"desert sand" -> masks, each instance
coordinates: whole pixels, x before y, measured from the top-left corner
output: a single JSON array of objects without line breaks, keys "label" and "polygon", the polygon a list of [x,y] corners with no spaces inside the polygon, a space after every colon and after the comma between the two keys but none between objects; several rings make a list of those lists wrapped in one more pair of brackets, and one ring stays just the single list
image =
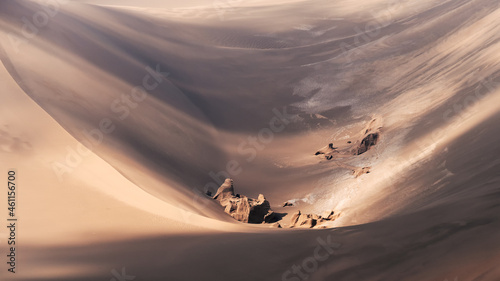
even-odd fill
[{"label": "desert sand", "polygon": [[[189,280],[330,280],[459,281],[500,280],[500,132],[500,2],[491,0],[421,1],[375,0],[371,1],[225,0],[158,1],[118,0],[4,0],[0,2],[0,178],[5,182],[1,191],[0,280]],[[7,179],[9,170],[16,170],[16,273],[8,272],[9,245]],[[225,194],[216,193],[226,181]]]}]

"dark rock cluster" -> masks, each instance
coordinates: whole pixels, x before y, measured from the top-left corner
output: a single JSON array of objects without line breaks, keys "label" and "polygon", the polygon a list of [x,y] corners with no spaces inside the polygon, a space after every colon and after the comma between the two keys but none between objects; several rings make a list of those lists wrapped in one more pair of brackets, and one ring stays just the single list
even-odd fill
[{"label": "dark rock cluster", "polygon": [[[261,193],[256,200],[243,195],[235,194],[233,184],[233,180],[227,179],[219,188],[213,198],[220,203],[220,205],[224,207],[224,211],[232,217],[240,222],[256,224],[268,224],[272,227],[282,228],[279,222],[285,214],[273,212],[271,209],[269,201]],[[335,220],[339,215],[331,211],[326,212],[322,215],[303,214],[299,211],[291,217],[291,223],[286,227],[295,228],[317,228],[323,223]],[[290,207],[295,206],[290,202],[288,201],[283,204]]]},{"label": "dark rock cluster", "polygon": [[368,133],[363,137],[364,138],[353,143],[349,140],[347,145],[340,148],[335,147],[333,143],[330,143],[316,152],[315,155],[323,155],[326,160],[330,160],[340,158],[346,158],[354,156],[360,155],[367,152],[370,148],[376,145],[380,137],[379,132]]},{"label": "dark rock cluster", "polygon": [[235,195],[234,191],[233,182],[231,179],[226,179],[224,183],[220,187],[213,198],[218,201],[225,208],[224,211],[235,219],[242,222],[258,224],[263,223],[276,223],[279,219],[278,215],[271,210],[269,201],[265,199],[264,195],[260,194],[257,199],[249,198],[246,196]]}]

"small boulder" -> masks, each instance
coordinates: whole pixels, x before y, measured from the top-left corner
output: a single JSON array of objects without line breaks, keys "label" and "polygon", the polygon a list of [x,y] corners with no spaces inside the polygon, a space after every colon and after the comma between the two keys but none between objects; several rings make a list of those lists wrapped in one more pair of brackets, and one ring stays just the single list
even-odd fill
[{"label": "small boulder", "polygon": [[282,226],[277,222],[270,225],[272,228],[282,228]]},{"label": "small boulder", "polygon": [[360,155],[366,152],[373,146],[377,144],[379,138],[379,134],[377,133],[373,133],[369,134],[363,139],[356,152],[356,155]]},{"label": "small boulder", "polygon": [[260,194],[257,200],[253,200],[250,204],[250,211],[248,217],[248,222],[251,223],[261,223],[265,220],[264,219],[271,209],[269,203],[262,194]]},{"label": "small boulder", "polygon": [[325,220],[330,220],[332,219],[334,215],[334,211],[330,210],[332,211],[325,211],[322,215],[321,217]]},{"label": "small boulder", "polygon": [[299,210],[298,212],[292,215],[290,223],[290,228],[297,228],[295,227],[304,228],[310,228],[319,227],[321,223],[324,223],[328,221],[334,220],[334,212],[332,211],[324,212],[323,216],[315,214],[302,214]]},{"label": "small boulder", "polygon": [[337,147],[335,147],[334,148],[333,143],[329,143],[328,145],[322,148],[314,154],[317,155],[324,155],[325,159],[330,160],[332,159],[334,154],[338,154],[339,152],[338,150],[337,152]]}]

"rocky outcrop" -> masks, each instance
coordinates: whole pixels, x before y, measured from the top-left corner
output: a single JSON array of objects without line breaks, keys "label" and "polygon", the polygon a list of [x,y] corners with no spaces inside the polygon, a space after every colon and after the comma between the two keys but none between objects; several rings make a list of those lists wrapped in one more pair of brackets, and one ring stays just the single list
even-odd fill
[{"label": "rocky outcrop", "polygon": [[380,134],[382,127],[382,120],[373,119],[368,125],[367,127],[354,136],[354,141],[348,140],[347,143],[330,143],[316,152],[315,155],[320,155],[327,160],[338,159],[348,159],[358,155],[364,154],[377,144],[380,139]]},{"label": "rocky outcrop", "polygon": [[219,188],[213,198],[218,201],[224,207],[224,211],[237,220],[246,223],[252,223],[256,224],[265,223],[274,223],[279,220],[278,216],[272,211],[268,200],[261,194],[255,199],[244,196],[235,195],[234,191],[233,182],[231,179],[226,179],[224,183]]},{"label": "rocky outcrop", "polygon": [[355,153],[356,155],[360,155],[368,151],[372,146],[376,145],[379,138],[379,134],[377,133],[372,133],[370,134],[369,134],[363,139],[356,152]]},{"label": "rocky outcrop", "polygon": [[317,227],[326,222],[335,220],[338,216],[332,211],[325,212],[323,215],[309,214],[303,214],[299,211],[292,215],[289,227],[292,228],[312,228]]},{"label": "rocky outcrop", "polygon": [[357,178],[365,174],[369,174],[370,172],[371,167],[357,167],[359,168],[352,169],[352,174]]},{"label": "rocky outcrop", "polygon": [[337,149],[337,148],[333,146],[333,143],[331,143],[326,146],[322,148],[315,153],[315,155],[324,155],[325,159],[327,160],[331,160],[334,156],[336,154],[340,153]]},{"label": "rocky outcrop", "polygon": [[345,158],[354,155],[360,155],[368,151],[372,147],[376,145],[379,139],[379,133],[370,133],[365,136],[361,141],[357,141],[354,145],[352,142],[347,143],[352,145],[341,147],[343,148],[334,147],[333,143],[331,143],[317,151],[314,155],[323,155],[326,160],[331,160],[335,158]]},{"label": "rocky outcrop", "polygon": [[[278,223],[285,214],[276,213],[272,211],[268,200],[261,194],[256,199],[237,194],[235,195],[233,183],[232,179],[226,179],[224,183],[218,189],[213,199],[217,201],[224,207],[224,211],[232,217],[240,222],[256,224],[268,223],[270,227],[281,228],[282,224]],[[292,215],[290,225],[284,225],[293,228],[313,228],[321,227],[321,224],[335,220],[338,216],[332,211],[328,211],[321,215],[309,214],[303,214],[299,211]],[[283,206],[288,205],[289,201],[286,201]]]}]

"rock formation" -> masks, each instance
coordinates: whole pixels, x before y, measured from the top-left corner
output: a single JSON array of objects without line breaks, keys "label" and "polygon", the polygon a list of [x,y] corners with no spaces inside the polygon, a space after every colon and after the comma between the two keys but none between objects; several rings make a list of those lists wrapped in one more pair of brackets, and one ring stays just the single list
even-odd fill
[{"label": "rock formation", "polygon": [[376,145],[380,139],[380,135],[379,131],[381,127],[375,129],[370,128],[363,131],[364,133],[360,135],[359,139],[353,143],[352,141],[348,141],[346,145],[340,145],[339,147],[335,147],[333,143],[330,143],[316,152],[315,155],[321,155],[327,160],[346,158],[351,158],[349,157],[360,155],[367,152],[372,147]]},{"label": "rock formation", "polygon": [[333,158],[334,154],[338,154],[339,152],[336,147],[333,146],[333,143],[331,143],[321,149],[314,154],[317,155],[324,155],[325,159],[330,160]]},{"label": "rock formation", "polygon": [[[233,180],[227,178],[224,183],[218,189],[213,199],[219,202],[224,207],[224,211],[240,222],[256,224],[270,224],[270,227],[280,228],[282,227],[278,222],[284,214],[275,213],[271,209],[269,201],[261,193],[257,199],[249,198],[246,196],[234,194]],[[309,214],[303,214],[299,211],[291,216],[290,228],[309,228],[320,227],[321,224],[326,222],[335,220],[338,216],[332,211],[328,211],[321,215]],[[291,204],[293,207],[293,204],[287,201],[283,205]]]},{"label": "rock formation", "polygon": [[352,174],[357,178],[365,174],[371,173],[370,172],[371,167],[357,167],[359,168],[352,169]]},{"label": "rock formation", "polygon": [[239,196],[234,194],[233,180],[227,178],[224,183],[219,188],[213,198],[219,202],[224,207],[224,211],[230,215],[235,219],[242,222],[258,224],[263,223],[273,223],[279,220],[278,216],[271,210],[270,203],[265,199],[264,195],[260,194],[257,199],[249,198],[245,196]]},{"label": "rock formation", "polygon": [[370,134],[369,134],[363,139],[356,152],[355,153],[356,155],[360,155],[368,151],[372,146],[376,145],[379,137],[379,134],[377,133],[372,133]]},{"label": "rock formation", "polygon": [[328,211],[323,214],[324,215],[308,214],[302,214],[299,209],[299,211],[298,212],[292,215],[290,222],[290,228],[313,228],[321,225],[321,224],[326,222],[335,220],[338,216],[332,211]]}]

